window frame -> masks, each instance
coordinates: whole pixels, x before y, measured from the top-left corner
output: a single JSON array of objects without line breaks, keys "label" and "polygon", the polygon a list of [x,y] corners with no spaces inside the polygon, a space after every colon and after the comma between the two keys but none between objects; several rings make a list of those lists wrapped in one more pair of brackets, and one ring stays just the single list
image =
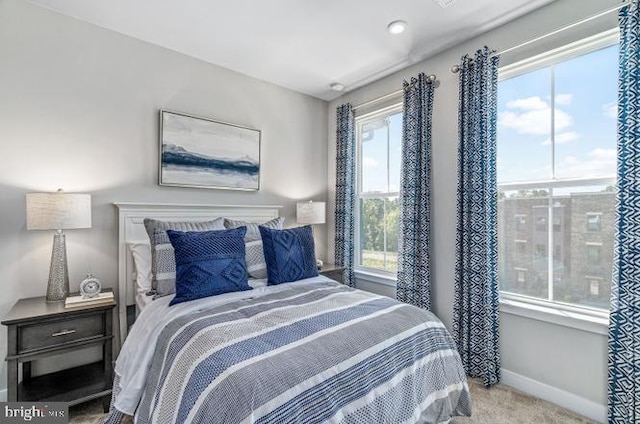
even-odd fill
[{"label": "window frame", "polygon": [[[355,164],[356,179],[355,200],[356,204],[354,220],[354,271],[356,275],[365,279],[387,285],[394,285],[397,280],[397,273],[377,268],[367,267],[361,264],[362,251],[361,248],[361,228],[360,203],[362,199],[382,199],[392,197],[399,197],[400,192],[362,193],[363,177],[363,165],[362,161],[363,153],[363,147],[361,141],[361,129],[364,124],[368,122],[373,121],[395,114],[404,112],[402,99],[399,99],[386,106],[381,107],[361,115],[356,115],[355,120],[356,159]],[[387,163],[387,174],[389,171],[389,163]]]},{"label": "window frame", "polygon": [[[582,305],[564,303],[556,300],[541,299],[506,291],[500,290],[500,300],[502,312],[567,326],[606,335],[609,318],[609,311]],[[519,76],[615,45],[619,42],[618,28],[614,28],[532,57],[500,68],[498,78],[499,82]],[[579,178],[558,178],[532,181],[498,182],[498,191],[510,191],[544,189],[550,190],[548,195],[549,201],[547,223],[554,223],[554,209],[553,198],[554,189],[581,186],[605,186],[617,184],[617,176],[610,176]],[[553,299],[553,271],[549,276],[549,298]],[[555,246],[553,232],[547,224],[547,233],[551,234],[549,238],[549,246]],[[555,109],[555,94],[552,88],[551,95],[552,103],[550,108]],[[536,231],[537,223],[534,215],[532,224]],[[552,130],[552,140],[555,135]],[[554,259],[548,259],[552,263]]]}]

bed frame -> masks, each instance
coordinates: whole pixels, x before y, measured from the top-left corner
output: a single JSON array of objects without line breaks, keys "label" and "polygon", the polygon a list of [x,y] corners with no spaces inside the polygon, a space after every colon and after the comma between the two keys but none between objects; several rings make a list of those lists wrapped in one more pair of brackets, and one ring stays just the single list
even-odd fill
[{"label": "bed frame", "polygon": [[218,217],[225,217],[253,222],[263,222],[279,216],[281,206],[242,206],[199,204],[170,204],[114,202],[118,210],[119,221],[118,240],[118,294],[119,342],[117,348],[118,352],[127,335],[127,307],[135,304],[135,269],[132,256],[126,244],[138,242],[150,243],[143,223],[144,218],[152,218],[167,221],[201,221],[214,219]]}]

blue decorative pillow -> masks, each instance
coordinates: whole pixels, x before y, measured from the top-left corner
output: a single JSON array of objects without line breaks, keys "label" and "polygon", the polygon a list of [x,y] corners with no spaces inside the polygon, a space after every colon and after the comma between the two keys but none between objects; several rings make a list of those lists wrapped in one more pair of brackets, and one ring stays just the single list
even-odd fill
[{"label": "blue decorative pillow", "polygon": [[262,237],[264,253],[267,265],[268,284],[273,285],[313,277],[318,275],[315,256],[315,249],[312,229],[310,225],[301,227],[281,230],[272,229],[262,226],[258,227]]},{"label": "blue decorative pillow", "polygon": [[252,289],[248,284],[245,257],[245,243],[244,238],[246,231],[245,227],[230,230],[187,232],[168,230],[167,233],[175,252],[176,272],[176,294],[170,305],[206,297],[231,292],[248,290]]}]

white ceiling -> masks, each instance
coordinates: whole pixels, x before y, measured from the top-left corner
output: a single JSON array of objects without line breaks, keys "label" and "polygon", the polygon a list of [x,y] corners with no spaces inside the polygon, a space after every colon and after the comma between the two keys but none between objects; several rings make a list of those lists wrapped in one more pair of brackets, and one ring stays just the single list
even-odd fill
[{"label": "white ceiling", "polygon": [[[329,89],[329,83],[340,82],[351,90],[417,62],[433,54],[525,14],[555,0],[458,0],[444,9],[431,0],[129,0],[29,0],[34,3],[70,16],[246,74],[296,91],[330,101],[341,94]],[[398,18],[407,21],[410,27],[403,34],[392,36],[386,30],[387,23]]]}]

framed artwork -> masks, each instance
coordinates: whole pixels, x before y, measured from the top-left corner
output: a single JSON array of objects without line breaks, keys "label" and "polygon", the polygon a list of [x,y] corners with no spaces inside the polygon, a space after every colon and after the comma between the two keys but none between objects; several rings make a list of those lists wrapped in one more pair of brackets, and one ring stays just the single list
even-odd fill
[{"label": "framed artwork", "polygon": [[259,190],[260,158],[260,146],[261,132],[258,130],[176,112],[160,110],[160,148],[159,185],[172,186],[240,190]]}]

